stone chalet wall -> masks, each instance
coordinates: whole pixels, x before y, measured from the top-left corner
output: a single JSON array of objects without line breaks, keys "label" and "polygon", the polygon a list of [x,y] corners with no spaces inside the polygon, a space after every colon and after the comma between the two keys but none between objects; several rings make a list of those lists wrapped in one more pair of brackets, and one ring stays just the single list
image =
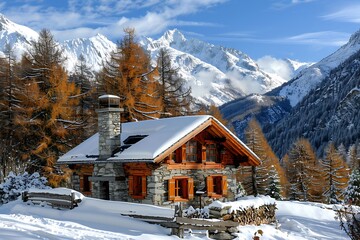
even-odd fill
[{"label": "stone chalet wall", "polygon": [[[185,176],[194,178],[194,194],[198,188],[199,190],[199,186],[206,188],[206,177],[210,175],[215,175],[217,174],[227,176],[228,192],[226,198],[224,197],[216,200],[224,201],[226,200],[231,201],[235,199],[237,189],[236,172],[237,168],[233,166],[227,166],[223,169],[198,169],[188,170],[184,169],[168,170],[165,164],[155,170],[154,170],[152,175],[147,178],[148,183],[147,184],[148,189],[147,192],[148,193],[147,198],[152,199],[154,205],[169,205],[173,203],[172,201],[168,201],[168,180],[174,177],[181,176]],[[200,205],[199,198],[195,193],[194,199],[188,202],[189,205],[198,206]],[[213,200],[205,195],[201,197],[202,202],[202,206],[210,204]]]},{"label": "stone chalet wall", "polygon": [[[128,190],[127,183],[125,179],[125,174],[123,169],[123,165],[120,163],[99,163],[94,165],[93,177],[113,177],[117,178],[116,181],[109,181],[109,200],[120,201],[127,201],[128,194]],[[103,198],[100,186],[100,181],[92,181],[92,197],[97,198]]]},{"label": "stone chalet wall", "polygon": [[71,182],[72,184],[71,188],[75,190],[80,192],[80,176],[76,174],[73,174],[71,178]]},{"label": "stone chalet wall", "polygon": [[[223,169],[200,169],[186,170],[184,169],[168,170],[165,163],[158,168],[152,171],[152,175],[147,177],[147,193],[145,199],[133,199],[128,193],[128,180],[125,176],[123,168],[121,163],[102,163],[94,165],[94,172],[93,176],[100,177],[98,176],[107,177],[116,177],[116,181],[109,181],[109,199],[116,201],[123,201],[141,203],[159,205],[170,205],[174,203],[168,200],[168,180],[177,176],[184,176],[194,178],[194,194],[199,187],[199,186],[206,187],[206,177],[210,175],[223,175],[227,177],[228,193],[226,198],[223,197],[216,200],[225,201],[231,201],[235,199],[237,188],[236,173],[237,169],[233,166],[227,166]],[[96,198],[102,198],[101,193],[100,182],[95,180],[92,184],[93,189],[92,196]],[[204,206],[210,204],[213,200],[205,195],[201,197],[203,207]],[[188,205],[199,206],[199,197],[195,194],[194,199],[188,202]]]}]

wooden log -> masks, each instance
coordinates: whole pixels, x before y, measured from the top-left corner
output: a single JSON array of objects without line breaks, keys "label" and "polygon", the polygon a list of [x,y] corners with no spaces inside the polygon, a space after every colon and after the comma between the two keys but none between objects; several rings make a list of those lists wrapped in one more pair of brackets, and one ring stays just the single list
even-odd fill
[{"label": "wooden log", "polygon": [[235,222],[231,221],[211,221],[203,219],[192,219],[181,217],[176,217],[176,222],[180,224],[189,224],[202,226],[206,226],[231,227],[235,227],[239,226],[239,224]]},{"label": "wooden log", "polygon": [[217,231],[226,231],[227,229],[227,227],[219,226],[206,226],[190,225],[180,225],[179,228],[181,229],[185,229],[200,230]]}]

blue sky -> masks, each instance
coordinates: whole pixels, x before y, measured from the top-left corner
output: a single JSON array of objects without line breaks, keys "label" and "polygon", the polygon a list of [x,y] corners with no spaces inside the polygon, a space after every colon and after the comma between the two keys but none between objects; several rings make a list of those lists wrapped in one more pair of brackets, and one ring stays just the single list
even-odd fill
[{"label": "blue sky", "polygon": [[156,38],[162,35],[166,30],[177,28],[189,38],[195,38],[215,44],[237,49],[247,54],[255,60],[267,55],[277,58],[289,58],[301,61],[318,61],[330,54],[347,42],[350,36],[360,28],[360,0],[354,0],[6,0],[0,1],[0,12],[16,23],[28,26],[37,31],[46,28],[50,29],[58,40],[70,39],[80,37],[89,37],[101,33],[114,41],[121,39],[125,27],[134,27],[137,34]]}]

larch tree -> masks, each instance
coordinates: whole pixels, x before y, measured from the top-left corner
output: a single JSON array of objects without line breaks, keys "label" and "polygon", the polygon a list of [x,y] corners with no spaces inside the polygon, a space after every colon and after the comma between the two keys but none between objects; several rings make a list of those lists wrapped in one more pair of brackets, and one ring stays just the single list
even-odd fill
[{"label": "larch tree", "polygon": [[179,76],[178,69],[173,67],[171,61],[171,56],[168,49],[161,48],[158,54],[157,59],[157,66],[159,74],[160,90],[160,96],[162,103],[162,109],[161,113],[163,117],[177,116],[186,115],[190,112],[191,96],[191,88],[186,86],[185,81]]},{"label": "larch tree", "polygon": [[321,201],[323,179],[321,175],[321,169],[317,159],[309,141],[303,138],[298,140],[294,143],[289,151],[288,155],[288,159],[286,165],[287,175],[290,185],[288,190],[290,198],[294,200],[311,201]]},{"label": "larch tree", "polygon": [[95,111],[97,104],[97,93],[95,85],[90,79],[94,78],[90,68],[86,63],[84,56],[80,55],[78,62],[75,67],[75,71],[69,78],[70,82],[74,82],[76,86],[80,89],[79,104],[76,110],[77,118],[80,125],[79,135],[80,140],[84,140],[94,134],[97,130],[97,121],[96,123],[97,116]]},{"label": "larch tree", "polygon": [[358,169],[360,172],[360,154],[358,146],[358,144],[353,144],[349,147],[347,155],[347,161],[350,169],[353,170]]},{"label": "larch tree", "polygon": [[0,146],[0,158],[1,167],[0,180],[2,180],[8,175],[10,171],[16,172],[24,166],[21,160],[20,153],[18,150],[22,140],[22,138],[15,123],[16,113],[18,106],[17,94],[19,90],[18,85],[19,80],[17,75],[18,69],[15,56],[13,55],[13,51],[10,45],[5,45],[4,58],[0,58],[0,123],[1,127],[0,136],[1,141]]},{"label": "larch tree", "polygon": [[121,98],[120,105],[125,111],[122,117],[122,121],[133,121],[157,118],[159,117],[162,109],[160,95],[158,77],[158,73],[155,67],[152,67],[149,55],[143,49],[135,40],[135,33],[134,29],[128,28],[124,30],[125,35],[121,42],[118,45],[116,51],[112,53],[111,59],[106,64],[101,74],[100,83],[102,89],[104,93],[117,95]]},{"label": "larch tree", "polygon": [[67,179],[68,175],[55,166],[56,158],[75,145],[77,138],[76,131],[79,123],[76,118],[76,110],[78,103],[79,90],[74,83],[70,83],[66,72],[62,66],[64,59],[60,50],[50,31],[45,29],[40,32],[38,41],[32,42],[32,47],[22,60],[23,75],[22,80],[22,90],[19,96],[21,110],[17,118],[17,122],[22,128],[22,133],[26,143],[23,147],[25,153],[23,157],[28,160],[28,170],[31,172],[38,171],[48,178],[50,185],[57,186]]},{"label": "larch tree", "polygon": [[325,152],[326,156],[322,161],[324,180],[325,178],[325,189],[324,194],[327,203],[336,204],[334,203],[339,203],[342,199],[343,192],[347,185],[349,179],[348,177],[349,171],[342,154],[338,152],[333,143],[330,141]]},{"label": "larch tree", "polygon": [[[270,169],[274,166],[274,171],[279,179],[281,185],[285,185],[287,180],[286,179],[284,171],[280,164],[279,160],[274,153],[268,143],[263,133],[259,123],[255,119],[249,120],[249,122],[245,132],[246,145],[261,159],[262,163],[260,166],[254,167],[246,167],[250,171],[244,176],[249,175],[245,179],[245,184],[247,187],[251,185],[251,191],[254,195],[261,194],[266,194],[269,187],[271,177],[277,177],[275,176],[270,176]],[[250,193],[250,188],[246,188],[247,192]],[[248,177],[251,176],[251,178]]]}]

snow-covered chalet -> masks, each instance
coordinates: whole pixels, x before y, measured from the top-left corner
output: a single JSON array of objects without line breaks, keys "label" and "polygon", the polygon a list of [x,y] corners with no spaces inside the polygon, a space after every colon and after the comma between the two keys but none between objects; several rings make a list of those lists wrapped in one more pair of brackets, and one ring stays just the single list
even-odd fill
[{"label": "snow-covered chalet", "polygon": [[103,199],[145,203],[157,205],[167,205],[177,202],[187,202],[198,206],[200,198],[204,205],[211,199],[228,200],[234,200],[238,187],[237,178],[239,165],[255,166],[260,164],[260,159],[242,142],[214,117],[206,115],[186,116],[124,123],[120,123],[120,117],[122,110],[119,106],[120,101],[119,97],[111,95],[104,95],[99,98],[98,121],[98,133],[94,135],[65,154],[58,159],[58,164],[66,164],[73,171],[72,180],[73,188],[88,196]]}]

